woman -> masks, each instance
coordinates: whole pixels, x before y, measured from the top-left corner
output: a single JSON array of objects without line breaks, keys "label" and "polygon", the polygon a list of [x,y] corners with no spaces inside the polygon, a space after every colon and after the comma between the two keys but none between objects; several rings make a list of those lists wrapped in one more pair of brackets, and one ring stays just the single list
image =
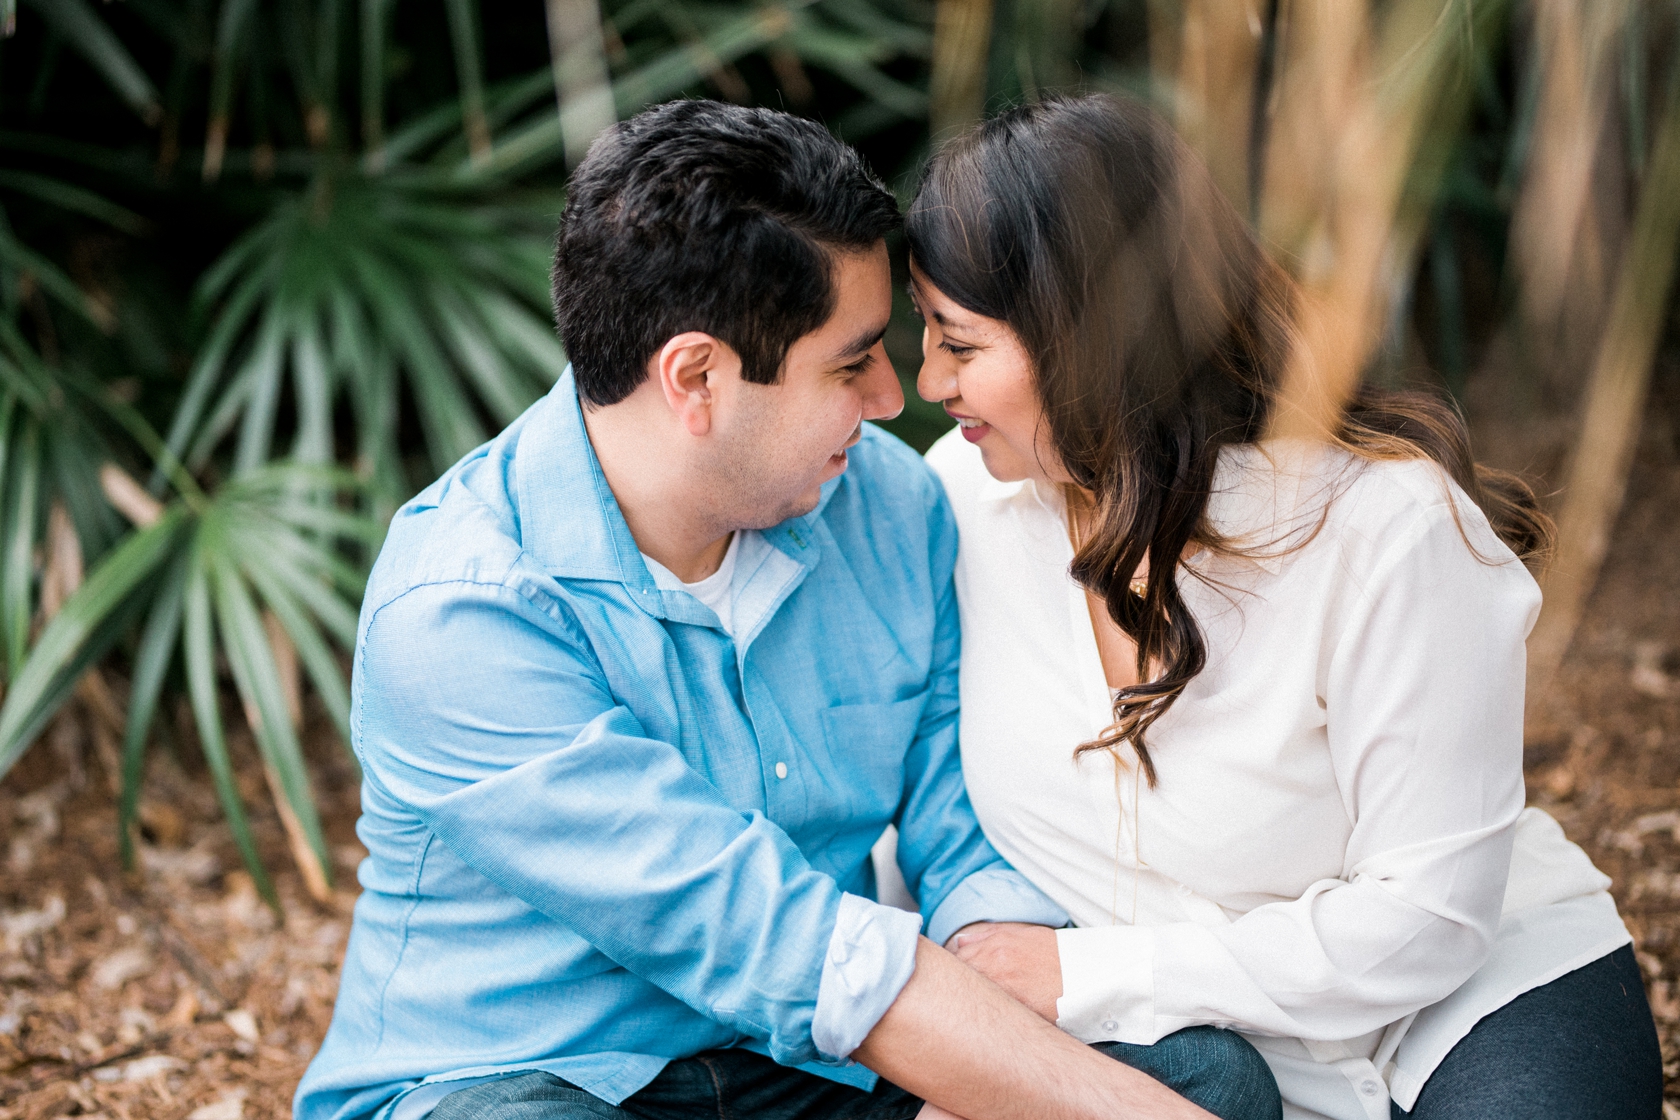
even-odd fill
[{"label": "woman", "polygon": [[1540,594],[1521,561],[1543,547],[1550,529],[1520,481],[1473,465],[1458,415],[1429,397],[1362,392],[1329,440],[1313,443],[1262,439],[1290,345],[1288,283],[1170,132],[1142,109],[1101,95],[1014,109],[946,147],[931,164],[907,219],[914,297],[926,324],[919,390],[960,422],[927,456],[949,491],[963,541],[956,581],[963,619],[962,742],[970,795],[994,846],[1075,917],[1070,930],[1000,927],[964,937],[959,954],[1081,1040],[1147,1044],[1184,1026],[1236,1028],[1260,1048],[1281,1084],[1287,1117],[1657,1117],[1661,1062],[1638,971],[1604,877],[1548,816],[1524,806],[1521,754],[1525,640]]}]

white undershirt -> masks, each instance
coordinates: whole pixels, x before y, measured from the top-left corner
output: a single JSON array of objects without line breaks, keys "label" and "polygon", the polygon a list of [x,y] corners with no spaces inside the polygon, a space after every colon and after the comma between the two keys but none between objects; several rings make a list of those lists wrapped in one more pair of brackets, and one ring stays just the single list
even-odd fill
[{"label": "white undershirt", "polygon": [[743,532],[734,532],[716,572],[693,583],[684,582],[669,569],[643,552],[641,556],[649,572],[662,590],[686,592],[716,613],[724,631],[733,635],[734,576]]},{"label": "white undershirt", "polygon": [[1368,462],[1295,444],[1225,449],[1207,510],[1215,529],[1252,547],[1276,540],[1282,525],[1300,549],[1235,558],[1202,553],[1181,567],[1177,584],[1206,641],[1207,665],[1148,734],[1158,785],[1141,780],[1133,755],[1073,754],[1110,723],[1110,694],[1082,590],[1067,574],[1072,552],[1059,490],[991,480],[976,449],[952,432],[927,454],[951,499],[961,538],[956,575],[963,639],[960,729],[965,780],[986,835],[1005,858],[1073,916],[1076,927],[1057,932],[1063,983],[1058,1024],[1080,1039],[1149,1043],[1191,1024],[1234,1026],[1255,1041],[1278,1076],[1288,1120],[1387,1120],[1390,1097],[1409,1110],[1430,1072],[1476,1021],[1518,995],[1628,943],[1603,876],[1547,815],[1524,807],[1521,749],[1525,638],[1539,607],[1538,588],[1473,505],[1432,462]]}]

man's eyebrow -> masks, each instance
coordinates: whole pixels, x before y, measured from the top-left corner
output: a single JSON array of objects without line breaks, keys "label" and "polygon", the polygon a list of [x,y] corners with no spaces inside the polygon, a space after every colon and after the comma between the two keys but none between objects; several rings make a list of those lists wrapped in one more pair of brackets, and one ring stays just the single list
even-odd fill
[{"label": "man's eyebrow", "polygon": [[884,337],[888,324],[884,323],[877,328],[867,330],[854,338],[851,342],[834,352],[832,360],[838,361],[870,350]]}]

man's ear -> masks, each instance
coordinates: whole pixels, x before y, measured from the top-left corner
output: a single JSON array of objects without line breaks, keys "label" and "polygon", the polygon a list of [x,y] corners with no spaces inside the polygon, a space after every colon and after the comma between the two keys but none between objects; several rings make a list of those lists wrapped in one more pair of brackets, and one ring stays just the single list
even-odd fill
[{"label": "man's ear", "polygon": [[741,361],[731,347],[714,336],[701,332],[686,332],[669,338],[655,356],[650,374],[658,384],[668,407],[692,436],[703,436],[709,432],[713,422],[713,408],[716,403],[715,394],[721,380],[728,377],[740,378]]}]

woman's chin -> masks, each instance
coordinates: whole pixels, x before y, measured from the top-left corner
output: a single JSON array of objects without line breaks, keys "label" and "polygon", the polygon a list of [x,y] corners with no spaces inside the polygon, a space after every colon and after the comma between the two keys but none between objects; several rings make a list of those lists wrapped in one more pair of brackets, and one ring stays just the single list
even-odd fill
[{"label": "woman's chin", "polygon": [[978,444],[984,465],[991,476],[999,482],[1016,482],[1030,478],[1034,474],[1013,450],[1005,446],[996,446],[1002,442],[993,437]]}]

